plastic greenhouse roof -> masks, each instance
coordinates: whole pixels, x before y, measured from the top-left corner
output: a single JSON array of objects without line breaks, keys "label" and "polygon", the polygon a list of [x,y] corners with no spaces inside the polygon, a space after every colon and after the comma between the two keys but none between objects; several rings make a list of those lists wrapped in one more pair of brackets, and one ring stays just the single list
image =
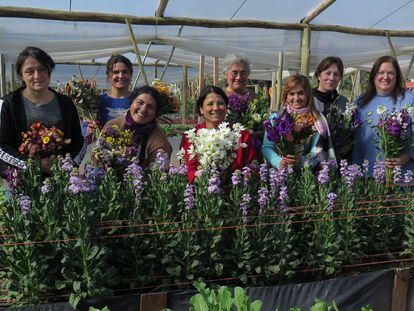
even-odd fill
[{"label": "plastic greenhouse roof", "polygon": [[[223,58],[228,52],[240,52],[246,54],[252,65],[252,78],[270,79],[272,71],[277,70],[277,52],[284,52],[283,69],[291,72],[300,71],[301,30],[269,29],[244,27],[230,28],[215,28],[184,26],[179,37],[180,25],[134,25],[132,27],[143,56],[149,42],[153,43],[149,51],[147,62],[153,63],[155,59],[166,61],[169,57],[172,46],[176,47],[171,63],[197,68],[200,54],[206,55],[206,71],[212,73],[213,57]],[[49,52],[56,61],[65,62],[74,62],[104,59],[114,53],[129,53],[131,59],[135,61],[130,37],[126,25],[120,23],[72,21],[36,19],[30,18],[0,17],[0,53],[4,56],[6,63],[13,63],[17,55],[23,48],[29,45],[39,46]],[[310,25],[333,25],[362,28],[413,31],[408,37],[391,36],[391,40],[403,70],[408,67],[414,51],[414,32],[412,18],[414,14],[414,0],[366,0],[362,1],[350,0],[337,0],[311,22]],[[169,0],[164,17],[180,17],[225,20],[252,20],[283,23],[298,23],[320,4],[323,0],[291,0],[287,1],[275,0],[190,0]],[[310,69],[312,72],[320,60],[329,55],[335,55],[341,57],[346,67],[369,68],[373,61],[380,56],[391,53],[386,36],[361,35],[340,32],[311,30]],[[158,0],[119,0],[115,1],[99,0],[69,0],[65,1],[43,0],[0,0],[0,6],[28,7],[68,11],[71,4],[71,12],[98,12],[116,14],[125,14],[144,17],[153,17],[158,5]]]}]

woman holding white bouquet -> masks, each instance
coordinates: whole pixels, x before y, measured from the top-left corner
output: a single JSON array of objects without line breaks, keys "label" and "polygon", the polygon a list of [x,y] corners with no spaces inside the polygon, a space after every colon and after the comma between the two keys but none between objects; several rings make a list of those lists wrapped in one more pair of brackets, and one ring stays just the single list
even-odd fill
[{"label": "woman holding white bouquet", "polygon": [[362,164],[365,160],[369,160],[369,174],[373,175],[373,167],[377,158],[384,159],[386,167],[390,170],[398,166],[402,168],[403,173],[408,170],[414,170],[414,148],[411,146],[412,142],[412,126],[411,115],[414,104],[414,94],[405,90],[404,80],[398,62],[394,57],[388,56],[382,56],[376,60],[372,67],[369,78],[368,84],[364,93],[355,100],[358,107],[357,113],[363,122],[361,127],[356,134],[352,157],[352,163]]},{"label": "woman holding white bouquet", "polygon": [[227,112],[228,102],[228,98],[225,93],[221,88],[214,86],[207,86],[202,90],[197,102],[197,106],[199,113],[203,116],[205,121],[183,135],[180,148],[184,153],[185,158],[188,170],[188,178],[190,182],[194,181],[197,171],[208,170],[214,169],[220,172],[230,169],[233,171],[243,168],[257,158],[251,146],[251,136],[240,124],[231,124],[224,122]]}]

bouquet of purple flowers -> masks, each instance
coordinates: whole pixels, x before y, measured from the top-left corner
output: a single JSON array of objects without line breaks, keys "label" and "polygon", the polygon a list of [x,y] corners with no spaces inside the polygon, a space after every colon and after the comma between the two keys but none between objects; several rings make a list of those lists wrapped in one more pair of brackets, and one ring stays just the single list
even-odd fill
[{"label": "bouquet of purple flowers", "polygon": [[[377,130],[378,141],[377,142],[377,147],[385,158],[395,158],[401,156],[402,153],[408,151],[409,148],[413,146],[413,141],[410,133],[411,121],[411,117],[413,108],[409,106],[405,106],[399,110],[395,109],[388,111],[386,107],[382,105],[377,107],[377,113],[379,116],[377,124],[372,126]],[[392,169],[387,168],[386,173],[386,184],[390,185],[392,181],[393,177]]]},{"label": "bouquet of purple flowers", "polygon": [[357,115],[356,110],[356,105],[352,103],[353,104],[347,104],[345,111],[341,112],[336,106],[333,106],[326,116],[331,132],[331,136],[335,151],[339,150],[343,147],[352,145],[354,142],[354,136],[356,131],[362,124],[361,118]]},{"label": "bouquet of purple flowers", "polygon": [[264,121],[263,125],[266,131],[269,140],[275,143],[275,148],[278,154],[284,156],[289,155],[294,155],[302,152],[304,147],[311,139],[314,133],[316,133],[315,120],[309,113],[299,114],[290,114],[286,112],[278,116],[273,117],[268,120]]}]

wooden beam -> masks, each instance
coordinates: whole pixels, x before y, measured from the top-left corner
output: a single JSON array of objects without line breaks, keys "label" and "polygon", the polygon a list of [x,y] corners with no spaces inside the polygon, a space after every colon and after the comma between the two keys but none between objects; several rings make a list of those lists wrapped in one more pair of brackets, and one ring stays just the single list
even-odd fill
[{"label": "wooden beam", "polygon": [[410,268],[398,268],[394,270],[394,284],[392,294],[391,308],[389,310],[394,311],[406,310],[407,302],[408,283],[410,278]]},{"label": "wooden beam", "polygon": [[181,115],[182,123],[184,124],[186,123],[187,109],[186,105],[187,101],[187,95],[188,75],[188,71],[186,66],[183,66],[182,68],[183,78],[181,92],[182,96],[181,109]]},{"label": "wooden beam", "polygon": [[324,11],[327,8],[337,0],[324,0],[321,4],[309,13],[302,21],[302,23],[308,24]]},{"label": "wooden beam", "polygon": [[198,77],[199,85],[199,95],[204,86],[204,82],[205,68],[205,57],[204,55],[200,55],[199,68],[199,79]]},{"label": "wooden beam", "polygon": [[145,85],[148,85],[148,82],[143,64],[141,58],[136,40],[130,23],[127,18],[126,20],[125,18],[125,22],[127,25],[128,29],[131,39],[133,46],[141,72],[142,75],[144,80]]},{"label": "wooden beam", "polygon": [[158,17],[163,17],[164,15],[164,13],[168,3],[168,0],[159,0],[159,4],[157,10],[156,9],[155,16]]},{"label": "wooden beam", "polygon": [[309,76],[309,72],[310,54],[310,43],[311,35],[310,28],[305,28],[302,32],[301,53],[301,71],[302,75],[307,76]]},{"label": "wooden beam", "polygon": [[388,44],[390,48],[391,53],[394,58],[397,58],[395,49],[394,48],[391,38],[388,32],[387,31],[386,35],[388,43]]},{"label": "wooden beam", "polygon": [[272,95],[271,96],[270,106],[271,112],[275,112],[277,111],[276,104],[276,96],[277,98],[276,89],[276,73],[274,72],[272,72],[271,90]]},{"label": "wooden beam", "polygon": [[0,97],[2,97],[6,95],[7,94],[7,90],[6,83],[7,85],[6,79],[5,66],[4,57],[1,53],[0,55]]},{"label": "wooden beam", "polygon": [[[165,73],[168,67],[173,55],[175,50],[175,46],[174,45],[171,49],[170,54],[161,74],[160,80],[163,80]],[[182,36],[181,35],[182,30],[184,26],[181,26],[179,29],[177,36],[178,37]]]},{"label": "wooden beam", "polygon": [[283,63],[283,54],[282,52],[278,52],[278,59],[277,78],[277,82],[276,91],[277,89],[276,96],[276,106],[275,104],[276,111],[280,111],[281,109],[282,87],[282,83]]},{"label": "wooden beam", "polygon": [[[149,52],[150,48],[152,44],[151,40],[147,46],[146,52],[145,52],[143,61],[141,62],[144,63],[145,63],[145,61]],[[135,89],[136,85],[137,85],[142,72],[141,70],[140,70],[137,75],[133,85],[132,89]],[[157,68],[157,64],[155,62],[155,68]],[[139,67],[139,62],[138,65]]]},{"label": "wooden beam", "polygon": [[206,19],[200,19],[184,17],[139,17],[130,15],[126,15],[102,13],[78,12],[71,12],[59,10],[49,10],[24,7],[0,7],[0,17],[31,18],[53,20],[96,22],[116,23],[121,24],[125,23],[125,19],[128,19],[131,24],[142,25],[155,25],[159,26],[174,25],[179,25],[212,28],[238,28],[242,27],[268,29],[301,30],[309,26],[314,31],[327,31],[354,34],[378,36],[385,36],[387,31],[393,37],[414,37],[414,30],[393,30],[373,29],[357,28],[332,25],[309,25],[297,23],[281,23],[252,20],[228,20]]},{"label": "wooden beam", "polygon": [[405,80],[408,80],[410,72],[414,63],[414,54],[413,54],[411,59],[409,65],[405,74]]},{"label": "wooden beam", "polygon": [[[56,64],[69,65],[78,65],[78,64],[82,66],[106,66],[106,63],[104,62],[89,62],[83,61],[85,62],[55,62]],[[152,63],[144,63],[144,61],[146,58],[144,53],[144,57],[142,60],[144,66],[153,66],[162,67],[166,64],[164,62],[160,63],[157,62],[159,61]],[[182,65],[174,64],[169,64],[169,67],[182,67]],[[132,63],[133,66],[139,66],[139,64],[137,63]]]},{"label": "wooden beam", "polygon": [[11,87],[11,91],[14,91],[16,88],[15,73],[16,75],[15,70],[15,64],[12,63],[10,66],[10,77]]},{"label": "wooden beam", "polygon": [[214,57],[213,66],[213,85],[217,86],[219,81],[219,59],[218,57]]}]

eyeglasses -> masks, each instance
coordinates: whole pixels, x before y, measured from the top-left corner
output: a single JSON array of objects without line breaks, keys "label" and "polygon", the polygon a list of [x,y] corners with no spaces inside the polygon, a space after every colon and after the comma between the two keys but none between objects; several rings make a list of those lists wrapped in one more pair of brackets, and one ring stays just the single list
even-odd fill
[{"label": "eyeglasses", "polygon": [[237,78],[235,77],[240,76],[242,78],[247,77],[248,73],[247,71],[238,71],[234,70],[236,71],[231,71],[230,74],[233,78]]}]

